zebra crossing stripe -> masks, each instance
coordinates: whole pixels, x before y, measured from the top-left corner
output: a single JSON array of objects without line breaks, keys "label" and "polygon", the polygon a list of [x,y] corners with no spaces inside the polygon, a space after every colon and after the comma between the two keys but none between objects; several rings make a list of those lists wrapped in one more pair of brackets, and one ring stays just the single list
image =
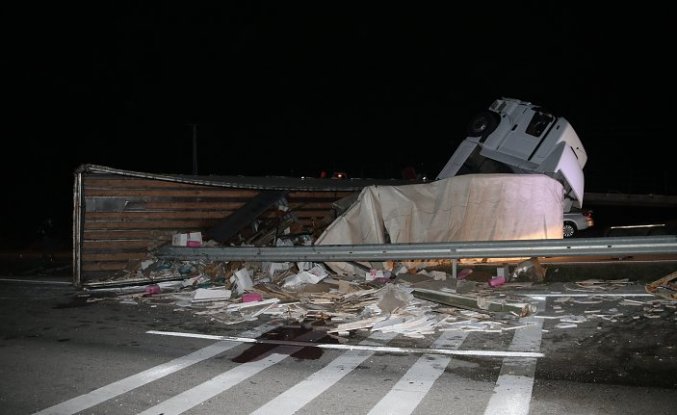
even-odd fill
[{"label": "zebra crossing stripe", "polygon": [[[340,380],[373,354],[373,351],[347,351],[327,365],[253,412],[249,415],[278,415],[293,414]],[[376,332],[367,339],[361,342],[362,346],[372,344],[373,340],[388,341],[395,337],[397,333],[386,333]]]},{"label": "zebra crossing stripe", "polygon": [[[138,414],[139,415],[178,415],[227,390],[261,371],[278,363],[303,348],[299,346],[277,346],[272,350],[273,352],[265,358],[241,364],[203,383],[170,398]],[[314,340],[326,336],[326,333],[312,331],[299,336],[299,340]]]},{"label": "zebra crossing stripe", "polygon": [[[435,382],[444,371],[452,358],[433,354],[427,354],[421,356],[417,361],[383,398],[370,410],[369,415],[400,415],[411,414],[429,391]],[[433,343],[433,347],[455,349],[459,348],[467,336],[467,332],[456,330],[445,332]]]},{"label": "zebra crossing stripe", "polygon": [[[489,401],[484,413],[486,415],[528,415],[533,387],[537,359],[531,358],[505,358],[492,396]],[[542,338],[543,319],[528,317],[523,320],[529,325],[517,331],[509,348],[520,350],[539,350]]]},{"label": "zebra crossing stripe", "polygon": [[[112,383],[80,396],[71,399],[37,412],[33,415],[71,415],[89,408],[173,373],[204,360],[208,359],[237,346],[237,343],[229,342],[218,342],[189,354]],[[242,334],[252,337],[256,337],[279,326],[279,324],[265,324],[248,331]]]}]

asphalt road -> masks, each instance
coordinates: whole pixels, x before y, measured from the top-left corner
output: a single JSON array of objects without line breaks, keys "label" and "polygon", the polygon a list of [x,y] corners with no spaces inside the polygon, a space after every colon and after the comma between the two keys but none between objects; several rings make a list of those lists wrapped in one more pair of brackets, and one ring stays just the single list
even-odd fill
[{"label": "asphalt road", "polygon": [[[327,349],[220,341],[199,336],[235,336],[333,343],[321,329],[263,316],[246,324],[226,325],[178,308],[171,302],[126,302],[114,297],[89,300],[72,287],[53,278],[49,283],[6,281],[0,282],[0,351],[0,413],[5,414],[273,414],[428,414],[432,413],[483,414],[674,414],[677,406],[677,315],[674,303],[656,303],[640,283],[609,291],[582,290],[568,283],[544,284],[525,292],[542,307],[538,314],[523,319],[530,327],[501,333],[445,331],[419,339],[363,333],[351,335],[348,345],[392,346],[409,349],[434,348],[487,352],[484,356],[370,350]],[[573,316],[589,316],[574,328],[556,328],[557,320],[550,318],[563,310]],[[501,357],[505,351],[527,351],[542,353],[542,357]],[[184,333],[189,337],[155,334],[150,332]]]}]

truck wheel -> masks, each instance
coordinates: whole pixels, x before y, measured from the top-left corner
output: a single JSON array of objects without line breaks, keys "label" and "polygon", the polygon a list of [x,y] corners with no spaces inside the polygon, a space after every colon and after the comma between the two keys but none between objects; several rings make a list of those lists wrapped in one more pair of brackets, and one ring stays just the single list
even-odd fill
[{"label": "truck wheel", "polygon": [[472,118],[467,128],[467,133],[469,136],[476,137],[480,136],[485,137],[489,135],[498,125],[500,121],[499,115],[491,111],[483,111]]},{"label": "truck wheel", "polygon": [[563,234],[564,238],[569,238],[573,237],[576,232],[576,228],[574,224],[567,222],[568,223],[564,223],[563,232]]}]

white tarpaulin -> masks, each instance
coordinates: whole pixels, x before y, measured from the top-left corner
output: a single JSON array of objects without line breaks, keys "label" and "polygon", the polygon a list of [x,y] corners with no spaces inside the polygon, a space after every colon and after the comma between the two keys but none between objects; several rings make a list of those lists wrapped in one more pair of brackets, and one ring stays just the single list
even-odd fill
[{"label": "white tarpaulin", "polygon": [[[337,245],[469,241],[544,239],[563,239],[563,187],[560,182],[545,175],[535,174],[508,174],[474,174],[457,176],[428,183],[397,186],[371,186],[363,188],[356,201],[324,231],[316,241],[315,245]],[[327,264],[338,273],[337,263]]]}]

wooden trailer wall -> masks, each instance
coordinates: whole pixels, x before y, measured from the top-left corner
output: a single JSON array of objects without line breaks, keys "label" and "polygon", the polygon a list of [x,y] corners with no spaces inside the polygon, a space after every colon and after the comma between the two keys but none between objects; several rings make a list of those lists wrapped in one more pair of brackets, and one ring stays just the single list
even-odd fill
[{"label": "wooden trailer wall", "polygon": [[[120,283],[123,270],[149,257],[149,252],[171,242],[172,235],[181,232],[202,232],[206,236],[208,230],[224,220],[262,192],[269,190],[285,190],[288,206],[297,219],[297,223],[310,230],[319,225],[325,226],[333,220],[335,214],[331,207],[333,202],[362,189],[366,185],[379,183],[375,181],[344,181],[313,179],[309,180],[273,177],[228,177],[161,175],[115,169],[103,166],[83,165],[75,172],[74,191],[74,285],[81,286]],[[279,214],[279,210],[274,205],[259,216],[266,219]]]}]

